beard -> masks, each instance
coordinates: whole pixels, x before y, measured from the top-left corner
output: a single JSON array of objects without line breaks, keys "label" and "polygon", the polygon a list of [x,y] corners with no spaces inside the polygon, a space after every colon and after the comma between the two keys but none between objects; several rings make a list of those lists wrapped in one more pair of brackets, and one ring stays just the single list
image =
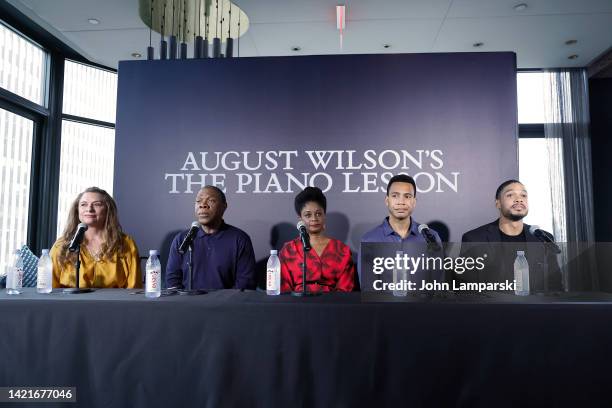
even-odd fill
[{"label": "beard", "polygon": [[528,213],[527,211],[523,214],[514,214],[509,210],[502,210],[502,215],[512,221],[519,221],[526,217]]}]

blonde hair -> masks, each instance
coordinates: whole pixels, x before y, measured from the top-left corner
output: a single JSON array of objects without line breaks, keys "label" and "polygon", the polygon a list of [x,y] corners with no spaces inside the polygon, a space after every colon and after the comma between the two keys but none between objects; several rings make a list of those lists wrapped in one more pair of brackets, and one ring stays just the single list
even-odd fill
[{"label": "blonde hair", "polygon": [[68,249],[70,242],[75,233],[80,222],[79,217],[79,203],[82,197],[86,193],[96,193],[102,196],[102,200],[106,208],[106,216],[102,238],[104,239],[101,248],[100,258],[108,258],[118,251],[123,251],[123,239],[124,235],[118,217],[118,213],[116,204],[112,197],[104,190],[97,187],[89,187],[78,195],[72,204],[70,208],[66,226],[60,238],[62,243],[61,250],[58,256],[58,261],[63,264],[74,261],[77,254],[69,253]]}]

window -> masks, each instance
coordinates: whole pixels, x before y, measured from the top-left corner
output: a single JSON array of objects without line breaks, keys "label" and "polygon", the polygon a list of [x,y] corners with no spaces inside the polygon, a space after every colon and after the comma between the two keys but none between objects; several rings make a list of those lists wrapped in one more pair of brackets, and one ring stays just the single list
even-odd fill
[{"label": "window", "polygon": [[526,223],[539,226],[552,233],[553,229],[553,218],[551,198],[551,188],[549,179],[547,143],[544,137],[544,74],[540,72],[518,72],[517,77],[518,111],[519,129],[519,178],[526,186],[529,196],[529,215],[524,219]]},{"label": "window", "polygon": [[62,232],[66,222],[70,206],[77,195],[87,187],[96,186],[102,188],[112,195],[114,156],[114,129],[63,120],[62,125],[62,132],[58,210],[58,222],[57,231],[59,236]]},{"label": "window", "polygon": [[519,72],[517,75],[517,88],[518,110],[518,120],[519,124],[540,124],[544,123],[544,76],[542,72]]},{"label": "window", "polygon": [[45,101],[46,65],[47,55],[44,50],[2,24],[0,24],[0,87],[40,105],[45,105]]},{"label": "window", "polygon": [[0,108],[0,275],[5,275],[6,267],[11,261],[13,251],[26,244],[28,224],[32,149],[34,122],[28,119]]},{"label": "window", "polygon": [[[40,31],[36,25],[23,20],[21,14],[0,6],[3,12],[0,22],[0,275],[4,272],[13,250],[26,243],[37,255],[44,248],[49,248],[61,231],[66,218],[66,211],[77,193],[90,186],[96,185],[112,193],[117,76],[115,72],[64,59],[66,55],[75,55],[74,51],[60,43],[51,35]],[[35,43],[17,30],[34,37]],[[65,73],[50,77],[49,72]],[[53,46],[55,53],[48,52],[48,46]]]},{"label": "window", "polygon": [[0,22],[0,86],[3,90],[2,104],[0,110],[0,275],[5,275],[7,266],[12,260],[13,251],[28,243],[30,213],[34,204],[30,202],[33,187],[31,182],[34,178],[32,165],[34,134],[41,122],[40,115],[36,116],[27,105],[31,106],[30,101],[41,106],[40,110],[44,112],[46,103],[47,61],[47,53],[39,46],[12,29]]},{"label": "window", "polygon": [[114,126],[116,105],[117,75],[109,71],[66,60],[64,75],[64,89],[59,188],[57,227],[57,236],[62,234],[67,218],[70,205],[78,194],[86,188],[94,186],[102,188],[112,195],[113,185],[115,131]]},{"label": "window", "polygon": [[63,113],[65,114],[107,122],[115,124],[117,88],[117,74],[112,72],[100,69],[68,60],[65,63],[63,106]]},{"label": "window", "polygon": [[529,203],[529,213],[525,220],[526,223],[539,226],[546,231],[553,232],[553,220],[551,196],[551,190],[548,172],[548,156],[546,143],[546,139],[542,138],[523,138],[519,140],[519,178],[525,185],[528,191]]}]

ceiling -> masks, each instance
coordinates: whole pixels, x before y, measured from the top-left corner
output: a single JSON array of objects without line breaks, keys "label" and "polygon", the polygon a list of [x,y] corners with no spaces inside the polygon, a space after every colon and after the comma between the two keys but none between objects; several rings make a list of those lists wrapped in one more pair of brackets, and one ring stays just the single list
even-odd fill
[{"label": "ceiling", "polygon": [[[519,68],[542,68],[587,66],[612,46],[612,0],[298,0],[233,0],[250,18],[250,28],[240,39],[240,57],[330,54],[457,52],[491,51],[515,51]],[[146,54],[150,33],[138,15],[138,0],[8,0],[12,5],[91,61],[113,68],[117,67],[118,61],[133,59],[132,53]],[[335,19],[336,4],[347,4],[347,19],[342,49]],[[527,3],[527,8],[521,11],[513,10],[518,3]],[[100,20],[98,26],[88,23],[89,18]],[[159,35],[153,34],[153,43],[159,42]],[[575,45],[564,44],[569,40],[576,40]],[[484,44],[477,48],[472,45],[480,42]],[[576,59],[567,59],[571,55],[578,55]],[[300,51],[292,51],[292,47],[299,47]]]}]

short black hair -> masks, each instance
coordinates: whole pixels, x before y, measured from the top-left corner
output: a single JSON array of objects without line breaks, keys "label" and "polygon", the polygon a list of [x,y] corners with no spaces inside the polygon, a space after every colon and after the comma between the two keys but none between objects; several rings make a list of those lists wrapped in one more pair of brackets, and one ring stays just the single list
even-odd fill
[{"label": "short black hair", "polygon": [[500,184],[496,191],[495,195],[495,199],[500,199],[501,192],[502,192],[504,188],[511,184],[515,183],[524,184],[519,181],[514,179],[509,179]]},{"label": "short black hair", "polygon": [[389,191],[392,184],[398,182],[408,183],[412,185],[414,189],[414,196],[416,197],[417,188],[416,185],[415,181],[411,176],[404,174],[399,174],[394,176],[388,181],[386,192],[387,196],[389,195]]},{"label": "short black hair", "polygon": [[211,189],[215,191],[219,196],[221,200],[224,205],[227,205],[227,200],[224,192],[219,188],[215,186],[211,185],[207,185],[201,189]]},{"label": "short black hair", "polygon": [[326,213],[326,198],[321,189],[317,187],[312,187],[308,186],[295,197],[294,204],[295,210],[298,216],[300,216],[301,212],[305,205],[309,202],[316,202]]}]

